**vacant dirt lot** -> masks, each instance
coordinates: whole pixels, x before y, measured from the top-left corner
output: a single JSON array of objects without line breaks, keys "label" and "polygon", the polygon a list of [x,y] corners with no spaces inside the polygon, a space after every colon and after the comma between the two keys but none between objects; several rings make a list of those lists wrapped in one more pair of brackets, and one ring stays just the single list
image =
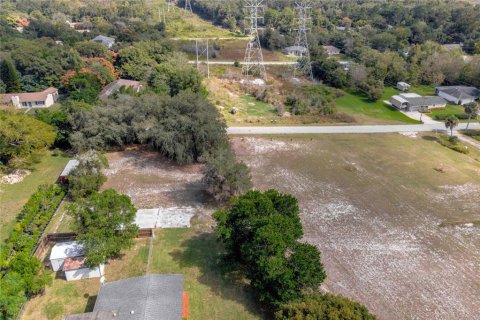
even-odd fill
[{"label": "vacant dirt lot", "polygon": [[323,289],[361,301],[381,319],[477,319],[480,308],[480,204],[478,195],[480,191],[480,163],[472,157],[462,155],[445,148],[423,136],[408,137],[395,134],[379,135],[342,135],[295,138],[234,138],[233,142],[238,156],[251,167],[255,186],[260,189],[275,188],[296,195],[300,202],[305,232],[304,239],[320,248],[328,276]]},{"label": "vacant dirt lot", "polygon": [[163,157],[156,152],[148,151],[144,149],[135,147],[121,152],[113,152],[106,155],[109,162],[109,167],[105,172],[108,178],[107,182],[103,185],[102,190],[112,188],[121,193],[128,195],[137,208],[149,208],[182,206],[203,207],[207,199],[201,180],[202,178],[201,165],[178,166]]}]

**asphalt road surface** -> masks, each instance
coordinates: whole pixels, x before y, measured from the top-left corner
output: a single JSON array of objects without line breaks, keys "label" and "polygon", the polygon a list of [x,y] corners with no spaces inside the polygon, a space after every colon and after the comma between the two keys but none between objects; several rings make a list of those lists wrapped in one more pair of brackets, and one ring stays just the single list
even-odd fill
[{"label": "asphalt road surface", "polygon": [[[376,125],[336,126],[272,126],[268,127],[262,126],[249,126],[227,127],[227,133],[233,135],[258,135],[305,134],[335,134],[344,133],[348,134],[363,133],[384,133],[407,132],[445,131],[446,129],[443,123],[436,124],[399,125]],[[469,128],[474,129],[480,129],[480,123],[471,123]],[[458,130],[465,129],[467,123],[461,123],[454,129]]]}]

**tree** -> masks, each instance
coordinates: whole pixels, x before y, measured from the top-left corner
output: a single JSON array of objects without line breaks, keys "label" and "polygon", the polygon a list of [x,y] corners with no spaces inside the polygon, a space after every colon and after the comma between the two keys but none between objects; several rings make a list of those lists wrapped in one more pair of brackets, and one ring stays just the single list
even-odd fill
[{"label": "tree", "polygon": [[24,114],[11,114],[0,111],[0,168],[3,166],[14,168],[23,166],[30,161],[33,155],[44,150],[52,145],[56,137],[55,129],[49,125]]},{"label": "tree", "polygon": [[479,109],[479,105],[475,102],[470,102],[472,103],[465,104],[464,107],[465,114],[469,115],[468,116],[468,120],[466,128],[468,130],[470,122],[470,121],[472,118],[476,119],[478,115]]},{"label": "tree", "polygon": [[91,58],[96,57],[107,58],[109,57],[107,48],[103,45],[99,43],[92,41],[84,41],[75,44],[75,48],[82,57],[86,57]]},{"label": "tree", "polygon": [[76,72],[74,76],[67,79],[62,77],[62,82],[64,82],[64,87],[69,94],[70,98],[77,101],[81,101],[92,104],[97,101],[98,95],[101,89],[101,84],[99,79],[97,75],[92,73],[82,73]]},{"label": "tree", "polygon": [[453,115],[449,115],[445,120],[445,127],[450,130],[450,136],[453,137],[453,129],[458,126],[459,122],[458,118],[457,118]]},{"label": "tree", "polygon": [[77,240],[84,244],[87,251],[86,258],[86,263],[89,267],[104,263],[110,258],[119,255],[121,251],[130,248],[133,244],[133,238],[137,235],[138,229],[134,222],[136,210],[128,196],[119,194],[115,190],[109,189],[99,193],[94,193],[88,197],[85,201],[73,204],[67,212],[74,217],[74,229],[78,235]]},{"label": "tree", "polygon": [[250,191],[241,196],[233,198],[228,208],[221,209],[213,215],[217,222],[216,232],[219,240],[225,245],[226,259],[234,265],[240,265],[244,271],[252,286],[258,294],[260,301],[270,306],[277,306],[302,297],[306,290],[316,290],[325,278],[325,274],[320,259],[320,253],[316,247],[298,242],[303,233],[297,200],[292,195],[282,194],[275,190],[269,190],[265,192]]},{"label": "tree", "polygon": [[307,296],[303,299],[283,305],[275,315],[276,320],[328,320],[332,319],[339,320],[376,320],[375,316],[369,313],[368,309],[362,305],[358,303],[341,296],[337,296],[330,294],[317,293],[312,295]]},{"label": "tree", "polygon": [[87,197],[99,190],[102,184],[106,181],[106,177],[102,174],[102,169],[108,166],[107,159],[99,153],[91,150],[82,154],[78,157],[79,164],[68,176],[70,196],[75,200]]},{"label": "tree", "polygon": [[25,285],[24,281],[20,275],[14,272],[9,272],[0,279],[0,319],[5,320],[15,319],[22,306],[27,300],[25,293],[24,287]]},{"label": "tree", "polygon": [[220,148],[207,158],[205,167],[203,180],[206,185],[208,191],[217,201],[227,201],[233,196],[238,195],[249,190],[252,186],[250,172],[248,168],[244,163],[240,163],[236,161],[234,153],[228,145],[226,147]]},{"label": "tree", "polygon": [[4,59],[0,64],[0,79],[2,80],[6,87],[6,91],[7,93],[16,92],[20,92],[21,90],[21,82],[19,77],[15,68],[10,60]]}]

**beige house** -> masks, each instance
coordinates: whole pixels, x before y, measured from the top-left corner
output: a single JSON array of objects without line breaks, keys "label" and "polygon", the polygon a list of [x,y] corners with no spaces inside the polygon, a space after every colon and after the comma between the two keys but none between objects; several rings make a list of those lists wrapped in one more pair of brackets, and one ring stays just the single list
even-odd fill
[{"label": "beige house", "polygon": [[45,90],[40,92],[22,93],[12,93],[4,94],[0,95],[0,101],[4,104],[12,104],[18,108],[45,108],[49,107],[55,103],[58,98],[58,89],[51,87]]}]

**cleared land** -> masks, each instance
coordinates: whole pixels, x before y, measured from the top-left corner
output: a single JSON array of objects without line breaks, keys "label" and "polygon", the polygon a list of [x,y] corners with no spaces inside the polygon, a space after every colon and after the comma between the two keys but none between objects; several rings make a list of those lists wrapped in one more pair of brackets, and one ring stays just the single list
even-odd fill
[{"label": "cleared land", "polygon": [[238,157],[247,163],[252,171],[255,186],[260,189],[275,188],[296,195],[300,202],[305,233],[304,240],[314,244],[320,248],[328,276],[324,286],[326,290],[353,298],[363,303],[382,319],[475,319],[478,315],[478,293],[480,289],[480,265],[478,259],[480,252],[480,204],[477,196],[480,191],[480,165],[478,152],[466,156],[439,145],[432,135],[375,134],[371,135],[331,135],[296,138],[233,138]]},{"label": "cleared land", "polygon": [[29,198],[37,189],[41,184],[51,184],[55,182],[69,159],[63,156],[53,156],[49,152],[39,157],[39,162],[34,164],[31,169],[32,173],[25,177],[21,182],[13,184],[0,184],[0,241],[3,242],[8,236],[14,225],[15,219],[23,206],[27,202]]}]

